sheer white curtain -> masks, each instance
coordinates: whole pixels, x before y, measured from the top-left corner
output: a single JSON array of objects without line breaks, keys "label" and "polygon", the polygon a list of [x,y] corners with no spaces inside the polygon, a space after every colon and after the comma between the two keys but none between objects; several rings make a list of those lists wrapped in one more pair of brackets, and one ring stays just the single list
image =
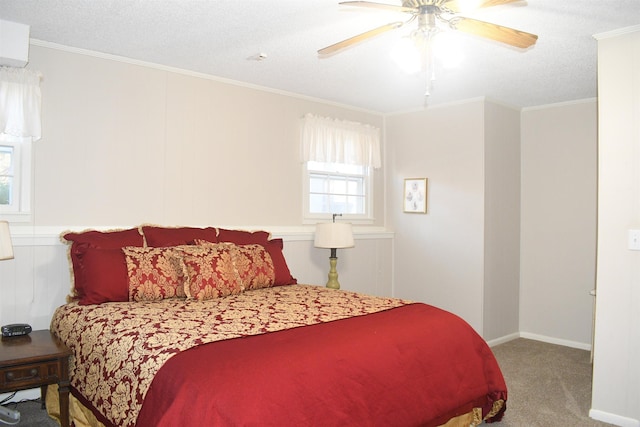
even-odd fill
[{"label": "sheer white curtain", "polygon": [[41,138],[41,95],[40,84],[41,74],[36,72],[25,69],[1,66],[0,71],[0,135],[6,135],[19,138],[30,138],[34,141]]},{"label": "sheer white curtain", "polygon": [[330,162],[379,168],[381,164],[380,141],[380,129],[370,125],[307,114],[302,119],[301,131],[302,149],[302,161]]}]

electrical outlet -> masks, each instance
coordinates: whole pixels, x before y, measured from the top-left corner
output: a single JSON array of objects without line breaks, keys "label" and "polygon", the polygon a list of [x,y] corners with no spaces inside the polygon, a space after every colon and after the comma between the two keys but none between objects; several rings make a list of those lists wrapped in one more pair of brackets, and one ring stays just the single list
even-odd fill
[{"label": "electrical outlet", "polygon": [[0,420],[4,419],[13,423],[14,423],[20,420],[20,412],[16,410],[10,409],[0,405]]},{"label": "electrical outlet", "polygon": [[640,251],[640,230],[638,229],[632,229],[628,230],[628,248],[629,250],[633,250]]}]

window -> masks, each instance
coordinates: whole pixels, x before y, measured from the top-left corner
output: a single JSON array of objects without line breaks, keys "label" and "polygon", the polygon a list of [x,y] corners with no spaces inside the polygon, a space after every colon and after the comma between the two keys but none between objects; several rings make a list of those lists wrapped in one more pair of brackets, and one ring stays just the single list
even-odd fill
[{"label": "window", "polygon": [[341,214],[352,222],[373,223],[372,203],[373,193],[372,177],[374,168],[381,168],[380,129],[370,125],[307,114],[301,120],[301,157],[304,172],[303,183],[303,223],[313,223],[320,219],[331,219],[333,214]]},{"label": "window", "polygon": [[0,214],[4,219],[8,219],[12,221],[29,221],[30,207],[31,161],[31,141],[24,139],[11,137],[4,135],[0,135]]},{"label": "window", "polygon": [[352,220],[367,222],[372,221],[372,180],[369,166],[349,165],[337,163],[325,163],[308,160],[305,164],[305,183],[304,196],[305,210],[304,214],[305,222],[315,222],[312,220],[331,218],[332,213],[342,213],[344,217]]},{"label": "window", "polygon": [[0,67],[0,215],[3,220],[16,221],[30,221],[31,179],[31,142],[41,139],[41,96],[40,85],[41,73],[24,68]]}]

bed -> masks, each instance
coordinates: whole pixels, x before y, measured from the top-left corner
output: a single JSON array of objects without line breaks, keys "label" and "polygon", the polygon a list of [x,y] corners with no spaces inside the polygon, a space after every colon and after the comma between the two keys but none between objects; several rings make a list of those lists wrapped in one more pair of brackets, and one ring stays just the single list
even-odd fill
[{"label": "bed", "polygon": [[[373,296],[298,283],[289,271],[282,253],[282,242],[266,233],[206,228],[142,226],[135,229],[101,232],[64,233],[64,241],[69,242],[74,284],[69,302],[56,310],[50,328],[73,352],[70,364],[72,402],[70,412],[75,426],[165,426],[188,425],[233,426],[470,426],[501,420],[506,409],[507,389],[498,364],[486,343],[464,320],[448,312],[423,303]],[[47,393],[47,406],[51,416],[57,416],[55,393]]]}]

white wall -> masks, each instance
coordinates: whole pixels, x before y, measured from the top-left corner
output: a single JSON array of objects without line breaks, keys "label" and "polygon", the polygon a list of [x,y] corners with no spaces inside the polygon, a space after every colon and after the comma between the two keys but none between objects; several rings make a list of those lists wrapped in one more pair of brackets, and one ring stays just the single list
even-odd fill
[{"label": "white wall", "polygon": [[[389,117],[386,122],[387,138],[387,153],[389,160],[388,201],[398,200],[398,204],[389,204],[389,221],[396,234],[394,254],[395,295],[425,302],[452,311],[465,319],[486,339],[491,340],[518,333],[520,178],[520,111],[480,99],[453,105],[431,108],[421,112]],[[423,215],[403,213],[401,207],[403,178],[428,177],[428,213]]]},{"label": "white wall", "polygon": [[14,259],[0,262],[0,324],[23,323],[29,323],[35,330],[48,329],[54,310],[66,301],[66,297],[69,293],[70,283],[69,265],[65,248],[60,244],[43,244],[32,238],[26,238],[18,239],[14,238]]},{"label": "white wall", "polygon": [[520,111],[490,102],[485,102],[485,184],[484,207],[485,211],[484,234],[484,264],[483,337],[487,340],[495,340],[519,333],[520,232],[520,157]]},{"label": "white wall", "polygon": [[[477,100],[455,105],[431,108],[425,111],[388,117],[386,121],[386,153],[388,157],[387,192],[389,225],[395,231],[394,258],[394,292],[396,296],[426,302],[460,315],[482,334],[484,222],[484,100]],[[403,213],[402,192],[404,178],[428,178],[427,214]]]},{"label": "white wall", "polygon": [[597,306],[596,311],[592,407],[590,415],[595,418],[622,426],[636,427],[640,425],[640,251],[629,251],[627,244],[628,229],[640,229],[640,26],[598,36],[599,136]]},{"label": "white wall", "polygon": [[[307,112],[382,126],[382,116],[218,81],[209,78],[33,45],[30,54],[30,68],[42,71],[43,138],[34,144],[35,162],[34,226],[84,226],[133,225],[141,223],[243,226],[258,225],[289,226],[302,224],[302,176],[299,149],[299,119]],[[376,174],[377,191],[374,198],[375,225],[384,225],[383,170]]]},{"label": "white wall", "polygon": [[589,293],[595,286],[596,208],[597,182],[597,111],[595,99],[581,102],[525,110],[522,114],[522,164],[520,326],[521,333],[550,338],[562,343],[589,349],[592,340],[593,298]]}]

